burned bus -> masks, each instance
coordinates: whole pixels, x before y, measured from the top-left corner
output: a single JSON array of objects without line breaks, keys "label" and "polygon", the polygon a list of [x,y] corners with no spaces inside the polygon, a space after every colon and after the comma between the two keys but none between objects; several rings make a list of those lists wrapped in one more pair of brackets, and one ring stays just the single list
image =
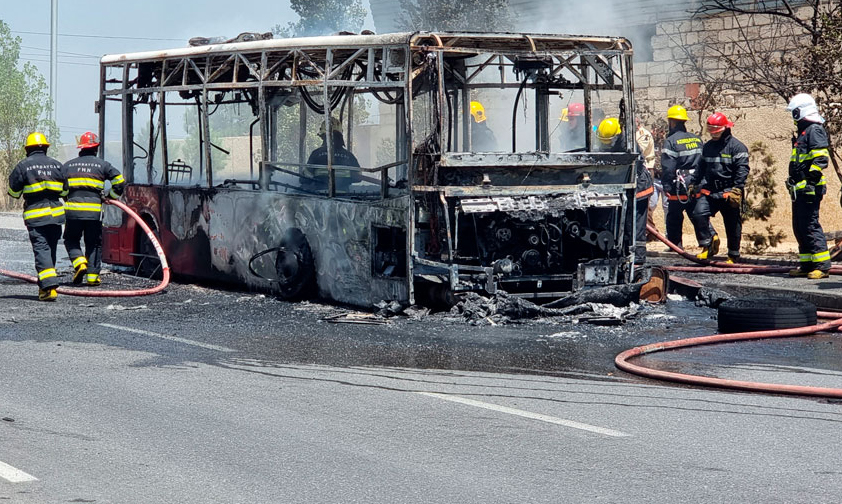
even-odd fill
[{"label": "burned bus", "polygon": [[[630,282],[634,274],[633,237],[623,232],[632,224],[636,169],[631,45],[625,38],[498,33],[415,33],[351,35],[242,41],[106,56],[101,59],[101,90],[97,104],[104,157],[123,170],[127,184],[123,198],[158,234],[174,275],[231,283],[293,299],[313,296],[364,307],[385,299],[411,304],[426,296],[446,297],[463,291],[507,292],[541,299],[588,287]],[[156,257],[140,228],[111,206],[104,217],[104,261],[153,274]],[[627,147],[618,152],[604,152],[596,130],[600,117],[617,118]]]}]

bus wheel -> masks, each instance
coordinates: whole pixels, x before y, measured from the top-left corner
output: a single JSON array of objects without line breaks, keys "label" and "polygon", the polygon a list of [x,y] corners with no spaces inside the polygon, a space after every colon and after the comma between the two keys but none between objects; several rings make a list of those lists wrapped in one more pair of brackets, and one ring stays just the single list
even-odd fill
[{"label": "bus wheel", "polygon": [[313,255],[310,247],[304,234],[298,228],[290,228],[280,240],[278,253],[276,257],[275,266],[279,288],[279,298],[286,300],[296,300],[307,299],[314,293],[315,279],[315,267]]},{"label": "bus wheel", "polygon": [[[162,272],[160,260],[154,246],[144,231],[138,226],[137,230],[138,234],[138,260],[136,270],[138,276],[159,280],[162,278]],[[160,235],[153,219],[149,215],[144,215],[143,219],[158,239],[160,242]]]}]

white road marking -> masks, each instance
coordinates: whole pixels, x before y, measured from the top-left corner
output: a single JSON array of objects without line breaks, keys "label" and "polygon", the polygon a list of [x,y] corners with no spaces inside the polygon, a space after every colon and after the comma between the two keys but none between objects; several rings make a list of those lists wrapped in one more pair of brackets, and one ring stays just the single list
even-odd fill
[{"label": "white road marking", "polygon": [[37,481],[37,478],[10,465],[0,462],[0,477],[12,483],[16,483],[32,481]]},{"label": "white road marking", "polygon": [[614,437],[626,437],[631,435],[629,434],[614,430],[582,423],[527,411],[464,398],[447,394],[424,392],[418,392],[418,394],[472,406],[541,421]]},{"label": "white road marking", "polygon": [[144,335],[163,339],[189,345],[222,352],[236,352],[236,350],[216,345],[204,343],[183,338],[156,333],[154,332],[116,325],[104,323],[99,323],[98,325],[109,328]]}]

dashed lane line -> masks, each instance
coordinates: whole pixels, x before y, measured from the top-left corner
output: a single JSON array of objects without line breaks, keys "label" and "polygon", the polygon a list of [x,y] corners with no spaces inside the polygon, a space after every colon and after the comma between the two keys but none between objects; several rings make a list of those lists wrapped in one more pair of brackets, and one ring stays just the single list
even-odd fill
[{"label": "dashed lane line", "polygon": [[4,479],[11,483],[18,483],[32,481],[37,481],[37,478],[6,463],[0,462],[0,478]]},{"label": "dashed lane line", "polygon": [[587,431],[607,436],[616,437],[628,437],[630,434],[614,430],[541,414],[479,401],[446,394],[426,392],[416,392],[419,394],[444,400],[504,413],[564,426]]},{"label": "dashed lane line", "polygon": [[104,327],[143,335],[167,340],[198,347],[221,352],[236,352],[237,350],[217,345],[209,344],[187,339],[153,332],[149,331],[111,324],[103,323],[97,324]]}]

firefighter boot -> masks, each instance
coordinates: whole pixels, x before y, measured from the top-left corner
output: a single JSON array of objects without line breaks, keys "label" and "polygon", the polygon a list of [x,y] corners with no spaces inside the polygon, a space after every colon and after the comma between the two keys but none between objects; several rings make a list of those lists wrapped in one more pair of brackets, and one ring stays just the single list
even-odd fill
[{"label": "firefighter boot", "polygon": [[87,274],[86,277],[86,284],[89,286],[97,286],[101,284],[101,282],[100,278],[98,274]]},{"label": "firefighter boot", "polygon": [[73,266],[75,270],[73,276],[73,284],[80,284],[84,279],[87,272],[87,259],[84,257],[79,257],[73,260]]},{"label": "firefighter boot", "polygon": [[816,269],[812,271],[811,271],[807,274],[807,278],[812,279],[818,279],[827,278],[830,274],[826,271]]},{"label": "firefighter boot", "polygon": [[720,241],[718,235],[714,234],[712,238],[709,246],[705,246],[702,250],[696,257],[703,260],[710,259],[714,257],[718,253],[719,249]]},{"label": "firefighter boot", "polygon": [[728,257],[726,261],[726,264],[734,264],[738,263],[740,259],[739,256],[736,256],[728,255]]},{"label": "firefighter boot", "polygon": [[57,292],[56,288],[52,288],[42,289],[39,288],[39,300],[44,301],[55,301],[57,298]]}]

